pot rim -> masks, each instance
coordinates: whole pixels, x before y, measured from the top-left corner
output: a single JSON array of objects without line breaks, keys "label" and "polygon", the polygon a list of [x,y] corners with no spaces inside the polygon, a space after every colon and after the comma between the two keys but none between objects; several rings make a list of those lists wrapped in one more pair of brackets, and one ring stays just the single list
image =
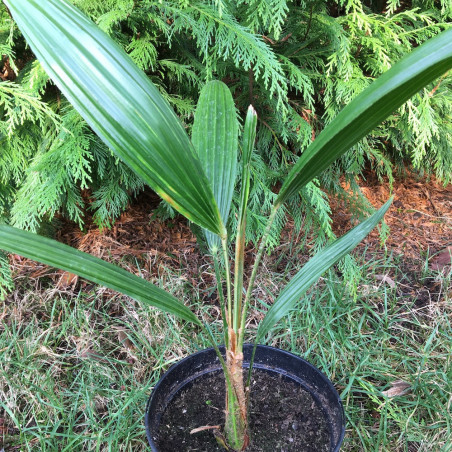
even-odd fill
[{"label": "pot rim", "polygon": [[[216,359],[214,363],[206,364],[202,369],[195,372],[188,378],[181,380],[179,384],[172,389],[170,395],[167,400],[167,405],[179,390],[187,384],[205,374],[219,370],[223,370],[213,347],[199,350],[183,358],[170,366],[162,375],[152,391],[146,405],[145,422],[146,436],[153,452],[159,452],[151,433],[151,424],[150,415],[153,401],[160,389],[168,378],[171,378],[172,374],[188,363],[195,360],[201,355],[205,355],[208,353],[214,353]],[[345,435],[345,414],[343,404],[337,391],[330,379],[319,369],[311,363],[303,358],[291,352],[267,345],[258,344],[257,349],[264,353],[267,352],[276,354],[290,360],[294,360],[305,368],[316,374],[325,384],[337,403],[338,412],[337,414],[341,419],[341,427],[339,435],[335,444],[331,444],[330,452],[337,452],[339,451]],[[316,392],[316,390],[301,378],[277,366],[255,361],[253,365],[253,369],[260,369],[281,374],[289,378],[302,386],[317,402],[327,418],[330,425],[330,441],[334,441],[334,435],[331,431],[331,422],[330,417],[326,414],[325,404]],[[245,351],[250,353],[255,344],[244,343],[244,367],[249,369],[249,363]],[[224,354],[225,347],[220,345],[219,349]]]}]

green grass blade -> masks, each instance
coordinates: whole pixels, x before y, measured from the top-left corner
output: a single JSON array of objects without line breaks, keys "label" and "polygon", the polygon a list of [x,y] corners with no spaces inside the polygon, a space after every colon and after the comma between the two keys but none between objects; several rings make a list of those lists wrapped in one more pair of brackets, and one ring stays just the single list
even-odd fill
[{"label": "green grass blade", "polygon": [[55,83],[98,135],[117,155],[164,199],[193,222],[218,234],[224,234],[224,227],[209,184],[191,143],[181,123],[171,108],[148,78],[118,45],[81,12],[64,0],[4,0],[31,48]]},{"label": "green grass blade", "polygon": [[141,278],[128,272],[121,268],[51,239],[44,237],[6,225],[0,225],[0,249],[23,256],[30,259],[76,274],[86,279],[114,290],[185,320],[201,325],[201,323],[192,312],[172,295]]},{"label": "green grass blade", "polygon": [[392,198],[370,217],[358,225],[342,237],[331,244],[311,258],[286,286],[268,311],[258,330],[257,342],[283,317],[289,313],[301,299],[302,295],[319,279],[321,275],[358,245],[377,224],[381,220],[391,204]]},{"label": "green grass blade", "polygon": [[377,79],[342,110],[336,117],[322,132],[301,156],[290,172],[279,193],[276,204],[280,205],[290,196],[296,193],[305,185],[324,170],[412,96],[425,86],[443,74],[452,67],[452,29],[442,33],[421,45]]},{"label": "green grass blade", "polygon": [[[204,171],[209,181],[224,224],[227,223],[236,178],[238,141],[238,126],[233,98],[227,86],[219,81],[211,81],[202,89],[195,113],[192,134],[192,141]],[[216,235],[212,234],[207,231],[206,236],[210,247],[220,248],[220,238]]]}]

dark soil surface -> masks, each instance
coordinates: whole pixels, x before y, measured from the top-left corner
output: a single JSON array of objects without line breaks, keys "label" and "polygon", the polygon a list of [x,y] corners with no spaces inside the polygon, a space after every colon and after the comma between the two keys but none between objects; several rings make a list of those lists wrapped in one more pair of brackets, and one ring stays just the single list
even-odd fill
[{"label": "dark soil surface", "polygon": [[[272,375],[266,372],[254,370],[250,403],[250,418],[251,444],[246,452],[328,452],[330,447],[330,436],[327,423],[323,413],[311,395],[291,380]],[[225,451],[217,443],[211,430],[205,430],[191,435],[190,431],[198,427],[220,425],[224,422],[224,404],[225,384],[222,372],[208,374],[199,379],[189,388],[183,391],[175,397],[163,415],[157,441],[159,452],[190,451],[201,451],[206,452]]]}]

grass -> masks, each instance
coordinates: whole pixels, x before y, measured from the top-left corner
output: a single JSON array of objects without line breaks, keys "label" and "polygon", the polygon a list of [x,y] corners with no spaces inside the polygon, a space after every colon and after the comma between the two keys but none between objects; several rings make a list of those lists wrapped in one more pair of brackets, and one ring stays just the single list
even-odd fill
[{"label": "grass", "polygon": [[[55,290],[48,282],[29,279],[18,281],[16,289],[0,311],[0,446],[7,451],[147,451],[143,420],[146,400],[162,372],[183,356],[209,345],[206,338],[190,326],[182,325],[169,316],[141,306],[136,302],[103,289],[82,285],[80,292]],[[404,261],[389,257],[362,265],[362,277],[356,301],[351,299],[343,281],[333,272],[328,273],[308,295],[298,310],[278,325],[267,338],[267,343],[302,355],[323,370],[334,382],[342,396],[347,417],[347,432],[343,451],[436,451],[447,452],[452,450],[452,339],[450,289],[450,275],[430,272],[424,264],[418,272],[404,270]],[[211,300],[214,286],[210,268],[202,265],[188,275],[181,267],[160,267],[158,282],[186,300]],[[263,308],[289,277],[280,264],[286,262],[289,269],[298,256],[286,256],[277,262],[268,260],[261,275],[249,327],[251,337]],[[214,318],[214,329],[220,326],[217,306],[195,301],[192,308]],[[406,382],[401,393],[392,397],[384,393],[398,381]],[[397,283],[394,288],[382,280],[381,275],[388,275]]]}]

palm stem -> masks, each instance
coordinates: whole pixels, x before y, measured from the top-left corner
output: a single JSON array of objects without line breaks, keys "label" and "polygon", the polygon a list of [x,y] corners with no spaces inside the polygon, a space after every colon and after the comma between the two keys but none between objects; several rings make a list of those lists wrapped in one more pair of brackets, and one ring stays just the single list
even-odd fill
[{"label": "palm stem", "polygon": [[234,322],[233,327],[236,332],[238,332],[241,315],[242,308],[243,288],[243,257],[244,259],[243,253],[239,256],[236,255],[235,269],[234,292]]},{"label": "palm stem", "polygon": [[238,333],[240,318],[242,309],[243,287],[244,256],[245,238],[245,230],[246,222],[245,224],[246,207],[242,201],[242,203],[239,214],[237,236],[236,240],[235,263],[234,290],[234,330]]},{"label": "palm stem", "polygon": [[243,346],[244,339],[245,327],[246,319],[250,301],[255,279],[257,275],[257,271],[262,257],[265,249],[266,242],[272,226],[277,211],[281,204],[275,204],[272,208],[271,212],[267,221],[267,225],[261,240],[256,258],[253,267],[247,290],[243,307],[242,311],[242,315],[240,327],[239,332],[240,330],[238,345],[238,349],[241,350]]},{"label": "palm stem", "polygon": [[226,311],[225,302],[223,290],[223,286],[222,282],[223,278],[221,273],[218,252],[215,252],[213,255],[214,266],[217,284],[217,290],[219,298],[220,307],[224,333],[224,344],[228,344],[229,340],[228,339],[228,333]]},{"label": "palm stem", "polygon": [[227,320],[228,327],[232,327],[233,320],[232,317],[232,297],[230,267],[228,251],[227,246],[227,236],[222,237],[222,242],[223,254],[225,270],[227,289],[227,310],[226,314]]}]

